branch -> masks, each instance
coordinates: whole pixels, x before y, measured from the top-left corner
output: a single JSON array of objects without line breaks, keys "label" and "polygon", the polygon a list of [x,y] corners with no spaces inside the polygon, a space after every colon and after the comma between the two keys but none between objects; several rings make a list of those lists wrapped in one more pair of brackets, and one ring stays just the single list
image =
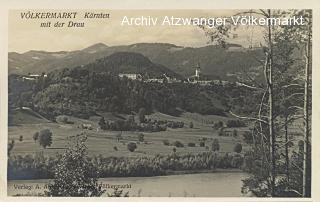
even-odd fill
[{"label": "branch", "polygon": [[235,114],[231,111],[229,111],[230,114],[238,118],[242,119],[253,120],[265,123],[266,124],[268,124],[268,122],[264,120],[258,118],[250,117],[240,116]]}]

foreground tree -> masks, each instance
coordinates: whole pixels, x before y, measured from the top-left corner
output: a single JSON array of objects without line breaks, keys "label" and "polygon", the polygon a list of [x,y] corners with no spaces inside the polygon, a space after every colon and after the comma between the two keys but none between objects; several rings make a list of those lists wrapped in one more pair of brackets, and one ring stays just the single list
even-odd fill
[{"label": "foreground tree", "polygon": [[[295,25],[275,26],[269,23],[265,28],[264,41],[260,43],[260,48],[264,54],[258,55],[256,59],[263,68],[265,83],[258,83],[251,78],[247,79],[253,90],[252,97],[256,97],[255,105],[252,107],[252,111],[246,112],[242,115],[230,113],[239,118],[250,120],[254,122],[254,126],[251,132],[252,140],[252,152],[248,155],[254,163],[250,169],[251,177],[245,180],[243,187],[254,193],[257,196],[297,196],[310,197],[311,180],[310,124],[311,102],[310,104],[311,86],[310,76],[311,72],[311,24],[312,14],[311,10],[269,10],[251,10],[242,12],[235,15],[243,15],[248,14],[255,15],[267,19],[277,17],[290,17],[294,16],[298,17],[302,16],[306,21],[306,26],[293,26]],[[288,127],[295,120],[301,118],[303,114],[304,122],[304,136],[303,167],[294,162],[290,163],[289,149],[290,141],[288,131]],[[212,31],[201,26],[210,39],[222,45],[226,45],[225,40],[233,29],[231,29],[232,25],[218,27]],[[289,174],[296,171],[300,172],[301,176],[296,174],[289,178]],[[305,51],[300,51],[301,47],[305,47]],[[283,165],[283,156],[285,156],[285,165]],[[286,179],[283,179],[283,173],[286,173]],[[301,63],[303,55],[305,64]],[[294,181],[304,183],[290,183]],[[300,91],[304,88],[304,92]]]},{"label": "foreground tree", "polygon": [[82,135],[78,135],[72,138],[69,143],[69,146],[59,160],[55,168],[53,184],[49,184],[49,190],[47,193],[48,196],[81,197],[94,197],[101,196],[105,192],[97,182],[97,172],[92,164],[88,159],[87,148],[85,144],[87,137]]}]

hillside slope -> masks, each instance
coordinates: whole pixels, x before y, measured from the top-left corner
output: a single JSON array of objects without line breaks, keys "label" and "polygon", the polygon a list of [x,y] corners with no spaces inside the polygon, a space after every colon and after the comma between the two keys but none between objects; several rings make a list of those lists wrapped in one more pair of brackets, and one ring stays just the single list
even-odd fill
[{"label": "hillside slope", "polygon": [[9,53],[9,74],[15,73],[22,74],[48,72],[57,69],[70,68],[91,63],[98,59],[105,57],[117,52],[129,52],[140,53],[148,58],[154,63],[163,65],[175,72],[183,76],[189,76],[194,74],[194,68],[199,62],[203,73],[218,78],[222,78],[228,80],[234,80],[237,73],[244,71],[256,71],[258,64],[255,58],[259,58],[262,52],[258,49],[246,49],[238,45],[231,44],[224,48],[217,46],[208,46],[196,48],[176,46],[172,44],[154,43],[143,43],[119,46],[109,46],[99,43],[81,50],[65,52],[67,51],[57,52],[31,51],[22,54],[16,53]]}]

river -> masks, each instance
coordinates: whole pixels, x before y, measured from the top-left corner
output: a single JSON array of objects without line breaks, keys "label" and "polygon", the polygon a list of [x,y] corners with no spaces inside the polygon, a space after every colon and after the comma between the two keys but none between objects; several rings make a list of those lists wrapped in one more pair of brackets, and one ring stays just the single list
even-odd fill
[{"label": "river", "polygon": [[[108,193],[111,193],[113,189],[111,186],[119,185],[127,188],[123,188],[124,192],[129,191],[129,196],[158,197],[156,196],[166,197],[170,196],[175,197],[239,197],[244,196],[241,192],[242,180],[248,175],[242,172],[216,172],[214,173],[210,173],[188,174],[163,176],[149,177],[134,177],[112,178],[101,178],[99,180],[107,190]],[[11,196],[21,194],[35,195],[38,193],[43,193],[45,186],[50,180],[13,180],[8,182],[8,195]]]}]

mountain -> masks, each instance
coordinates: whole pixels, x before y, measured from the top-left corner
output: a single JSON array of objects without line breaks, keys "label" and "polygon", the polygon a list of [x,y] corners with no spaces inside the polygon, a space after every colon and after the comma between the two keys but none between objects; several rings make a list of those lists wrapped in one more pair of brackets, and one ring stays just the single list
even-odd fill
[{"label": "mountain", "polygon": [[73,51],[50,52],[40,51],[31,51],[21,54],[13,52],[9,53],[9,74],[15,73],[20,74],[47,72],[57,69],[74,67],[88,64],[93,62],[97,59],[105,57],[117,52],[128,52],[139,53],[149,58],[154,63],[163,65],[167,67],[171,70],[183,76],[189,76],[194,74],[194,67],[200,62],[202,74],[210,75],[217,78],[221,78],[229,80],[234,80],[239,72],[245,71],[250,72],[256,71],[259,64],[256,58],[262,57],[262,51],[258,49],[247,49],[235,44],[228,44],[226,48],[212,45],[197,48],[177,46],[172,44],[162,43],[141,43],[129,45],[115,46],[106,46],[105,44],[99,43],[81,50]]},{"label": "mountain", "polygon": [[181,76],[169,69],[162,65],[156,64],[152,62],[146,57],[139,53],[127,52],[117,52],[109,56],[99,59],[94,62],[87,65],[82,66],[82,68],[85,68],[100,72],[111,72],[115,74],[124,73],[137,73],[143,75],[147,74],[152,77],[162,77],[164,73],[165,75],[177,78],[181,78]]}]

